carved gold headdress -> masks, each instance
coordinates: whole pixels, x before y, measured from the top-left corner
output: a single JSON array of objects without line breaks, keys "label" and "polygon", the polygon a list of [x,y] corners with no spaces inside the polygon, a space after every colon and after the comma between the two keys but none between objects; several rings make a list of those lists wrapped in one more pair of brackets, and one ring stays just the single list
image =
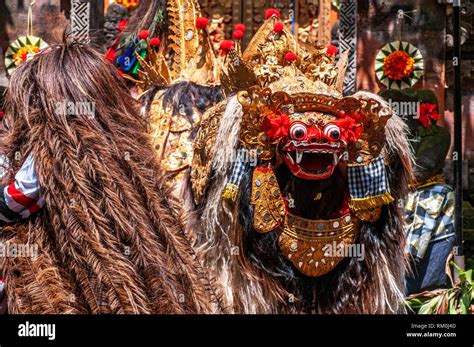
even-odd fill
[{"label": "carved gold headdress", "polygon": [[149,45],[147,49],[147,58],[137,57],[142,67],[138,72],[140,83],[145,89],[154,84],[171,84],[181,80],[185,80],[204,85],[214,85],[219,84],[219,65],[213,51],[208,34],[205,27],[198,28],[197,21],[202,18],[199,4],[194,0],[167,0],[168,34],[165,43],[158,48]]},{"label": "carved gold headdress", "polygon": [[275,31],[276,24],[282,22],[275,16],[265,22],[252,39],[244,53],[239,55],[236,51],[229,52],[221,76],[222,83],[228,92],[234,92],[241,91],[257,83],[261,87],[268,87],[274,92],[278,91],[293,94],[300,92],[328,95],[341,98],[344,77],[346,69],[347,53],[342,53],[337,65],[335,53],[326,47],[317,48],[296,42],[293,36],[285,26],[282,30]]}]

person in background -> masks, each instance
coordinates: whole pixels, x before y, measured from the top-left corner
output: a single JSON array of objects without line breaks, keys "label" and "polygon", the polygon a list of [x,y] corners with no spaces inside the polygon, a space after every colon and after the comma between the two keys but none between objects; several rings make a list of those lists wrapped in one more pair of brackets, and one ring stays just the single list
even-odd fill
[{"label": "person in background", "polygon": [[436,124],[439,119],[438,104],[435,94],[429,90],[420,90],[408,89],[401,91],[390,90],[382,93],[385,98],[401,105],[411,103],[417,106],[417,112],[413,114],[401,114],[410,129],[411,142],[415,156],[414,174],[416,178],[404,203],[405,215],[404,219],[407,239],[406,251],[411,258],[412,270],[406,279],[406,295],[449,286],[449,278],[446,273],[446,264],[455,242],[454,217],[454,204],[455,200],[453,188],[447,184],[443,172],[444,162],[449,150],[450,142],[450,135],[448,131]]}]

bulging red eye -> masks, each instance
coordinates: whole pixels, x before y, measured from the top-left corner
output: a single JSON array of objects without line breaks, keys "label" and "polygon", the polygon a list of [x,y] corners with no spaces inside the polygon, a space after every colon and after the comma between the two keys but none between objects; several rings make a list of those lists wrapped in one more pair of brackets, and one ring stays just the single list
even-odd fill
[{"label": "bulging red eye", "polygon": [[324,129],[324,134],[330,139],[334,141],[336,141],[340,139],[341,133],[340,129],[337,125],[333,124],[328,124]]},{"label": "bulging red eye", "polygon": [[307,128],[302,124],[298,123],[291,125],[289,133],[293,140],[300,141],[304,140],[307,136]]}]

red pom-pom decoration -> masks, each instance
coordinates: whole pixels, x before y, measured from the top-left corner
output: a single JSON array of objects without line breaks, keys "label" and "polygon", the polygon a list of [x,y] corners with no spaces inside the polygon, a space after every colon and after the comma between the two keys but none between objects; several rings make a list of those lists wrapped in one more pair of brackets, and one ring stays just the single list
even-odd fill
[{"label": "red pom-pom decoration", "polygon": [[196,19],[196,27],[199,29],[204,29],[208,26],[209,22],[208,18],[204,17],[200,17]]},{"label": "red pom-pom decoration", "polygon": [[297,56],[295,53],[290,51],[285,54],[285,60],[289,62],[294,62],[292,61],[296,60]]},{"label": "red pom-pom decoration", "polygon": [[326,50],[327,54],[332,55],[336,55],[338,51],[337,47],[333,45],[328,45]]},{"label": "red pom-pom decoration", "polygon": [[281,33],[284,29],[284,25],[283,22],[279,21],[277,22],[276,22],[273,28],[273,31],[277,33]]},{"label": "red pom-pom decoration", "polygon": [[159,38],[158,37],[154,37],[150,40],[149,44],[154,47],[159,46],[161,42]]},{"label": "red pom-pom decoration", "polygon": [[243,32],[245,32],[246,28],[245,24],[241,23],[239,23],[234,26],[234,31],[238,31],[239,30]]},{"label": "red pom-pom decoration", "polygon": [[266,10],[265,15],[265,19],[268,19],[272,17],[272,16],[276,16],[277,18],[281,18],[281,15],[279,11],[275,9],[271,8],[270,8]]},{"label": "red pom-pom decoration", "polygon": [[106,60],[112,63],[114,63],[116,55],[116,51],[112,48],[109,48],[109,49],[106,54],[105,57]]},{"label": "red pom-pom decoration", "polygon": [[244,32],[240,30],[235,30],[233,34],[233,37],[238,40],[242,39],[244,35]]},{"label": "red pom-pom decoration", "polygon": [[128,20],[126,19],[121,20],[118,24],[117,29],[118,27],[119,31],[123,32],[125,29],[128,23]]},{"label": "red pom-pom decoration", "polygon": [[220,44],[220,48],[222,52],[222,53],[226,54],[235,46],[235,42],[234,42],[231,40],[223,40]]},{"label": "red pom-pom decoration", "polygon": [[145,40],[150,36],[150,32],[147,30],[141,30],[138,35],[139,38]]}]

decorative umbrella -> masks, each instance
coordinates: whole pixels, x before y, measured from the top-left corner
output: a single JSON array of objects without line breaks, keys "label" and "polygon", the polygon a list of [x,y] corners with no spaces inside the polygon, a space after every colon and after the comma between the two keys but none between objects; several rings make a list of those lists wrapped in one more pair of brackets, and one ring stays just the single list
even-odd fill
[{"label": "decorative umbrella", "polygon": [[419,49],[407,42],[403,41],[395,41],[388,43],[380,49],[376,56],[375,69],[376,75],[379,81],[389,89],[403,89],[412,87],[423,75],[424,72],[423,57]]},{"label": "decorative umbrella", "polygon": [[39,53],[45,49],[49,47],[47,43],[40,38],[30,35],[22,36],[17,39],[11,43],[6,52],[5,63],[6,69],[8,74],[11,75],[16,68],[22,63],[30,59],[34,55]]}]

